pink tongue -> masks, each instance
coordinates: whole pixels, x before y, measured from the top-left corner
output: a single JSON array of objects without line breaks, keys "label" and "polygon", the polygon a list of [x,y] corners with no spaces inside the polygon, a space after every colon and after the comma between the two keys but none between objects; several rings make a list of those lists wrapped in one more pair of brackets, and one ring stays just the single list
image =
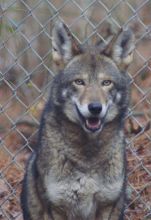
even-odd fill
[{"label": "pink tongue", "polygon": [[99,119],[95,118],[91,118],[86,120],[86,124],[88,128],[93,129],[99,128],[99,127],[101,123]]}]

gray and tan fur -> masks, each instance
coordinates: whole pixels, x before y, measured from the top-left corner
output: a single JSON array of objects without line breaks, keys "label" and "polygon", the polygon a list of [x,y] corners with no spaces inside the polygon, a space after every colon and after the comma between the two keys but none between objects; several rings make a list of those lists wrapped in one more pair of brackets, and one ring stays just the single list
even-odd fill
[{"label": "gray and tan fur", "polygon": [[38,148],[32,155],[29,161],[26,171],[21,198],[24,220],[122,220],[125,200],[126,182],[125,152],[124,119],[128,107],[129,97],[129,80],[126,71],[128,66],[132,60],[132,52],[134,41],[133,33],[129,30],[122,30],[106,45],[102,47],[98,43],[95,47],[82,48],[72,36],[66,26],[62,23],[58,22],[55,26],[52,33],[53,56],[54,62],[63,70],[55,76],[51,86],[50,97],[42,115],[41,124],[39,133]]}]

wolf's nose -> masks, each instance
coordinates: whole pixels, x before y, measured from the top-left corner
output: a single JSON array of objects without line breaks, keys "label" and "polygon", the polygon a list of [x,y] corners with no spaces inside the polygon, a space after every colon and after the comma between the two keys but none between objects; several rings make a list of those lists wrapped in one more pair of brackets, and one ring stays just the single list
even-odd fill
[{"label": "wolf's nose", "polygon": [[91,114],[95,115],[99,114],[102,110],[102,105],[98,102],[93,102],[89,104],[88,107],[89,110]]}]

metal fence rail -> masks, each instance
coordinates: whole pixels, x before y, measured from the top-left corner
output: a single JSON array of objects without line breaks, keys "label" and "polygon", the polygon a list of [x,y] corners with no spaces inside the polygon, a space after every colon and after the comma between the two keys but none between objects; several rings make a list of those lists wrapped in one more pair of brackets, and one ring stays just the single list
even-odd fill
[{"label": "metal fence rail", "polygon": [[20,201],[19,197],[24,169],[26,160],[35,147],[37,131],[39,123],[39,118],[45,102],[51,79],[56,74],[51,57],[51,30],[56,19],[60,19],[66,23],[79,42],[83,44],[88,41],[93,41],[98,38],[105,39],[106,35],[109,34],[108,23],[112,23],[113,31],[120,27],[125,27],[130,26],[134,31],[136,38],[136,45],[133,63],[129,69],[129,73],[131,77],[132,89],[132,102],[126,122],[128,167],[129,199],[125,213],[125,219],[130,220],[134,220],[151,219],[151,131],[150,127],[151,111],[151,0],[145,0],[59,0],[0,0],[0,219],[10,219],[21,220],[22,216],[20,208]]}]

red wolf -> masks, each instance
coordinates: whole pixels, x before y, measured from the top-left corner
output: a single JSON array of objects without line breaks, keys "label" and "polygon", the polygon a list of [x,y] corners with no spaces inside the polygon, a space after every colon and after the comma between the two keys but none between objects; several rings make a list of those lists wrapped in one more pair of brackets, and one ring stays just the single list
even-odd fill
[{"label": "red wolf", "polygon": [[42,116],[39,132],[38,147],[32,155],[28,163],[24,180],[22,194],[21,198],[24,220],[122,220],[126,195],[126,179],[125,150],[124,119],[127,111],[129,100],[129,78],[127,72],[127,68],[132,60],[132,51],[134,47],[134,37],[130,29],[122,30],[116,35],[106,44],[100,43],[93,47],[81,47],[73,37],[64,23],[58,22],[53,29],[52,36],[53,57],[54,61],[62,70],[54,78],[50,90],[50,97],[47,103]]}]

